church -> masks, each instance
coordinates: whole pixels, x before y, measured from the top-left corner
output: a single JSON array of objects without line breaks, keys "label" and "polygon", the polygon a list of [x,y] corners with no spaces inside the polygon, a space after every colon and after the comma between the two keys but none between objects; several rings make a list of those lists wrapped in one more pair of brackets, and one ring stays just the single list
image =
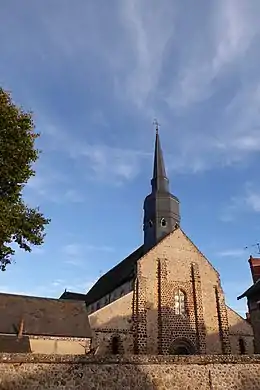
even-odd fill
[{"label": "church", "polygon": [[103,275],[85,295],[67,291],[63,293],[60,299],[77,300],[85,301],[93,337],[92,342],[97,354],[179,354],[254,354],[254,340],[252,328],[249,322],[243,318],[226,305],[219,273],[189,238],[181,228],[180,203],[178,198],[170,192],[169,183],[166,173],[157,125],[155,144],[153,174],[151,182],[151,193],[144,199],[143,244],[113,268]]}]

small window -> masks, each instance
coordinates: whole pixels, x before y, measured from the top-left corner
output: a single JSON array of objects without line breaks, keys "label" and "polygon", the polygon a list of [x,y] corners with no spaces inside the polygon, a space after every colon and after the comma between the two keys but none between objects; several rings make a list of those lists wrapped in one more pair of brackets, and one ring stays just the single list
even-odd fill
[{"label": "small window", "polygon": [[149,227],[152,227],[153,225],[153,221],[151,220],[149,220]]},{"label": "small window", "polygon": [[97,302],[96,306],[96,310],[99,310],[100,308],[100,302]]},{"label": "small window", "polygon": [[124,289],[121,289],[120,293],[120,297],[121,297],[125,294]]},{"label": "small window", "polygon": [[245,344],[244,340],[241,338],[239,340],[239,350],[240,354],[244,354],[246,353]]},{"label": "small window", "polygon": [[161,221],[161,225],[162,227],[166,227],[167,223],[164,217],[163,219],[162,217]]},{"label": "small window", "polygon": [[112,346],[111,344],[112,350],[112,354],[116,355],[119,354],[119,338],[116,336],[115,335],[112,339]]},{"label": "small window", "polygon": [[185,296],[184,292],[179,289],[175,292],[174,301],[174,311],[176,315],[184,315],[186,311],[185,308]]}]

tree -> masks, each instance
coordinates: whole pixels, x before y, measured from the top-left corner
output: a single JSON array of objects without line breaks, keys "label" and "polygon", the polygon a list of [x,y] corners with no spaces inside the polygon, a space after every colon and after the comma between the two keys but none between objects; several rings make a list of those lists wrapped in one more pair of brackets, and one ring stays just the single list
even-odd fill
[{"label": "tree", "polygon": [[17,244],[21,249],[31,252],[31,245],[40,245],[44,242],[45,232],[44,234],[45,225],[49,224],[50,220],[45,218],[40,212],[38,208],[30,208],[23,199],[23,189],[30,178],[36,174],[32,166],[38,159],[40,151],[35,148],[35,140],[40,136],[35,131],[34,123],[30,112],[26,112],[21,108],[16,106],[13,102],[10,93],[5,91],[0,86],[0,270],[6,270],[6,266],[12,262],[12,256],[16,253],[12,245]]}]

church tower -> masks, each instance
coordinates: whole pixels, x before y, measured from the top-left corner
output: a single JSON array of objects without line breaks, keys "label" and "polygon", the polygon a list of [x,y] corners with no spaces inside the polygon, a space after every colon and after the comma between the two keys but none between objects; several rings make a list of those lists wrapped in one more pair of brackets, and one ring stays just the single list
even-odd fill
[{"label": "church tower", "polygon": [[159,242],[164,237],[173,231],[176,225],[180,223],[179,201],[177,197],[173,195],[169,192],[169,181],[166,174],[163,156],[160,141],[158,128],[158,124],[156,121],[156,134],[155,145],[154,160],[153,177],[151,181],[152,191],[145,199],[144,204],[144,217],[143,221],[144,239],[144,249],[146,253],[149,250]]}]

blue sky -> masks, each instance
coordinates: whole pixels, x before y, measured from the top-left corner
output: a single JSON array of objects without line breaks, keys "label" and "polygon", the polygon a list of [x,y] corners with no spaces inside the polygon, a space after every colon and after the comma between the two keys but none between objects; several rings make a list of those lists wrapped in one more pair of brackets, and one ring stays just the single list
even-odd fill
[{"label": "blue sky", "polygon": [[103,273],[142,243],[142,214],[143,200],[150,190],[154,139],[153,118],[157,117],[161,125],[161,139],[172,191],[181,199],[182,227],[220,273],[228,304],[243,314],[246,302],[237,302],[235,298],[252,283],[247,261],[250,253],[256,254],[256,249],[252,246],[260,240],[260,185],[258,172],[260,144],[259,112],[260,94],[259,54],[260,36],[260,2],[256,0],[201,0],[197,2],[185,0],[112,0],[108,1],[32,0],[0,0],[1,15],[0,34],[0,84],[11,92],[16,103],[33,112],[37,129],[42,134],[37,146],[43,151],[36,167],[37,175],[27,185],[25,196],[31,206],[38,206],[52,221],[48,228],[45,244],[29,255],[17,250],[16,262],[0,275],[0,291],[58,297],[65,288],[83,292]]}]

